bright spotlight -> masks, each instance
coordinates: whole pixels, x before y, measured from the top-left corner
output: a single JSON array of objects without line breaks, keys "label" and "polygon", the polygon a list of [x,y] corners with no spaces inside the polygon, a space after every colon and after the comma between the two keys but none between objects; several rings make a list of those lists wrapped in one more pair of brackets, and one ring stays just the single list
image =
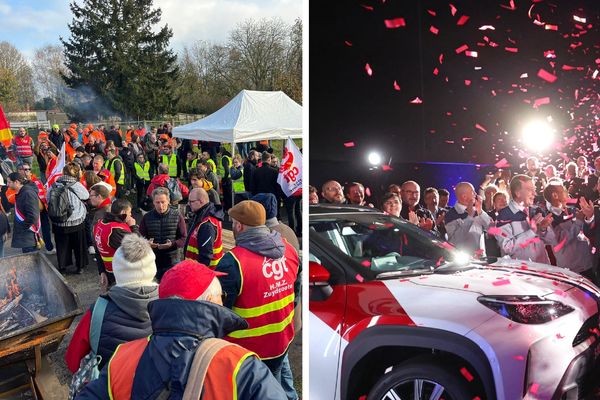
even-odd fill
[{"label": "bright spotlight", "polygon": [[379,165],[381,162],[381,157],[378,153],[374,152],[370,152],[372,153],[369,153],[368,158],[369,163],[375,166]]},{"label": "bright spotlight", "polygon": [[467,253],[463,251],[458,251],[454,253],[454,262],[459,265],[468,265],[471,260],[471,256]]},{"label": "bright spotlight", "polygon": [[542,152],[551,147],[554,142],[555,136],[555,131],[549,124],[543,121],[533,121],[524,126],[522,133],[522,142],[531,150],[538,152]]}]

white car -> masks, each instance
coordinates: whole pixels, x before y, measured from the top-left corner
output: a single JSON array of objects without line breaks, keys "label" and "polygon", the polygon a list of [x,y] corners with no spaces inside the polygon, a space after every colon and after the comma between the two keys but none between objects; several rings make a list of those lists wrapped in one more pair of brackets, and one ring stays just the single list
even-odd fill
[{"label": "white car", "polygon": [[599,289],[586,279],[565,269],[539,264],[508,259],[488,260],[472,260],[451,246],[403,220],[359,207],[318,205],[310,208],[310,263],[309,267],[310,297],[310,400],[361,399],[375,400],[438,399],[452,400],[581,399],[600,379],[600,375],[592,373],[599,355]]}]

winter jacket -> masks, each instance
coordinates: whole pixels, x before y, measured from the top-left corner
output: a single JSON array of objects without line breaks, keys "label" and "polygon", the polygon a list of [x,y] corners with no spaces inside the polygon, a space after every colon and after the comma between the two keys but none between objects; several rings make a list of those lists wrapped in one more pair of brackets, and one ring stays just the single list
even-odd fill
[{"label": "winter jacket", "polygon": [[298,238],[292,229],[288,226],[277,220],[278,218],[274,217],[266,220],[266,226],[272,231],[279,232],[282,237],[292,245],[297,252],[300,253],[300,246]]},{"label": "winter jacket", "polygon": [[[130,226],[131,232],[125,230],[121,228],[115,228],[111,231],[108,244],[111,248],[115,249],[119,248],[125,235],[132,233],[138,233],[138,225]],[[109,212],[105,212],[101,220],[106,223],[115,222],[123,222],[119,217]],[[97,256],[96,259],[99,274],[106,272],[105,264],[101,256]],[[97,243],[93,243],[96,249],[96,253],[100,254],[97,247]],[[92,225],[92,230],[94,229],[96,224],[98,221]]]},{"label": "winter jacket", "polygon": [[[108,361],[119,344],[147,336],[152,333],[152,329],[148,309],[149,302],[158,298],[158,284],[140,287],[132,286],[112,286],[106,295],[102,295],[108,302],[102,323],[98,348],[98,353],[102,358],[99,368],[103,367]],[[92,312],[95,302],[84,315],[77,326],[65,354],[65,360],[69,369],[74,373],[78,370],[81,359],[91,351],[90,338],[90,329]]]},{"label": "winter jacket", "polygon": [[245,189],[247,192],[254,193],[258,193],[254,191],[253,184],[253,179],[254,173],[256,170],[256,166],[253,162],[247,161],[246,161],[243,166],[244,170],[244,183]]},{"label": "winter jacket", "polygon": [[492,221],[488,214],[483,211],[481,215],[469,216],[465,206],[457,202],[454,207],[447,212],[444,219],[444,223],[447,233],[449,241],[462,250],[472,255],[475,251],[486,248],[482,240],[484,229],[486,231]]},{"label": "winter jacket", "polygon": [[[203,301],[193,301],[177,299],[160,299],[150,303],[148,307],[152,323],[153,333],[133,375],[132,399],[156,399],[166,387],[170,387],[170,400],[181,399],[187,383],[189,370],[197,347],[204,338],[216,337],[221,338],[233,331],[247,328],[247,322],[225,307]],[[253,355],[244,360],[234,376],[238,399],[283,400],[287,398],[284,391],[265,365]],[[98,379],[88,384],[77,399],[109,399],[108,386],[108,370],[104,367]],[[225,384],[225,378],[221,384]]]},{"label": "winter jacket", "polygon": [[65,141],[64,136],[61,132],[56,132],[52,130],[49,134],[48,137],[50,141],[54,144],[59,151],[60,151],[62,145]]},{"label": "winter jacket", "polygon": [[274,194],[277,198],[281,198],[281,189],[277,181],[278,175],[278,171],[267,164],[263,164],[263,165],[255,170],[253,174],[252,191],[253,195],[260,193],[270,193]]},{"label": "winter jacket", "polygon": [[[497,226],[501,228],[502,234],[496,236],[501,252],[502,257],[507,255],[514,259],[523,260],[528,260],[548,264],[550,264],[549,258],[545,248],[546,243],[552,246],[557,245],[555,235],[552,226],[549,226],[546,231],[537,233],[532,230],[526,213],[522,211],[515,201],[511,200],[508,206],[501,210],[498,215],[497,222]],[[541,209],[529,207],[529,217],[533,219],[536,214],[542,211]]]},{"label": "winter jacket", "polygon": [[[166,187],[168,180],[172,178],[167,174],[159,174],[154,176],[151,181],[146,193],[148,196],[152,196],[152,191],[158,187]],[[183,198],[187,198],[189,194],[189,189],[185,186],[177,179],[178,185],[182,193]]]},{"label": "winter jacket", "polygon": [[[278,259],[284,256],[285,250],[285,245],[279,232],[271,232],[267,226],[263,225],[262,226],[252,227],[237,235],[236,240],[236,245],[247,249],[255,253],[271,259]],[[231,252],[227,252],[222,258],[215,270],[229,274],[220,278],[223,291],[227,293],[224,306],[230,308],[234,305],[241,288],[242,279],[239,266],[237,261]]]},{"label": "winter jacket", "polygon": [[[198,249],[198,254],[196,260],[208,267],[213,256],[213,251],[214,243],[217,237],[217,228],[211,223],[204,223],[199,227],[197,235]],[[209,202],[197,211],[194,214],[194,218],[188,229],[188,234],[183,248],[184,254],[193,232],[200,223],[205,219],[209,217],[213,217],[223,222],[224,214],[221,208],[217,210],[213,203]]]},{"label": "winter jacket", "polygon": [[87,212],[85,203],[83,203],[89,199],[89,193],[83,185],[74,177],[63,175],[58,178],[57,180],[48,190],[47,198],[51,199],[51,191],[55,189],[59,186],[70,185],[69,189],[67,191],[70,204],[73,206],[73,211],[68,220],[62,223],[52,223],[60,227],[72,227],[77,226],[84,222]]},{"label": "winter jacket", "polygon": [[154,209],[144,215],[139,227],[139,234],[149,240],[154,238],[154,243],[162,244],[169,240],[173,243],[172,247],[168,249],[153,249],[157,257],[161,255],[176,253],[178,248],[183,247],[187,235],[187,231],[184,218],[179,212],[177,208],[169,207],[168,211],[161,215]]},{"label": "winter jacket", "polygon": [[0,237],[5,234],[9,233],[11,231],[10,226],[7,215],[4,211],[0,211]]},{"label": "winter jacket", "polygon": [[36,229],[39,227],[40,217],[38,190],[37,186],[33,181],[28,181],[15,196],[15,207],[19,212],[23,218],[23,220],[20,219],[15,210],[15,217],[11,248],[22,248],[33,247],[37,245],[36,235],[32,229]]}]

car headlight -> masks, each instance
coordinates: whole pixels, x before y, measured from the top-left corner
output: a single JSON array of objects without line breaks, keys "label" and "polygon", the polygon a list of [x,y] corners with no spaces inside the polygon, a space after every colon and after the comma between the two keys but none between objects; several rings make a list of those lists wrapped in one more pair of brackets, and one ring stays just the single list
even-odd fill
[{"label": "car headlight", "polygon": [[574,311],[573,308],[560,302],[545,299],[538,296],[521,296],[499,295],[497,296],[482,296],[477,299],[480,303],[501,315],[513,321],[523,324],[542,324],[554,320]]}]

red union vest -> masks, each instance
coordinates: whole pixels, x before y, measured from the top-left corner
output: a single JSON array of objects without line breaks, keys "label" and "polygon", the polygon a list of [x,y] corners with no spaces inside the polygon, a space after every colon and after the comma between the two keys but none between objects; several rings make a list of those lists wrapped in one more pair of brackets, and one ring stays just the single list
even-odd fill
[{"label": "red union vest", "polygon": [[128,232],[131,232],[131,228],[125,223],[119,222],[114,222],[114,221],[106,223],[101,219],[94,227],[94,239],[99,252],[105,266],[106,272],[112,273],[112,263],[113,257],[117,249],[110,247],[109,240],[113,229],[120,228]]},{"label": "red union vest", "polygon": [[198,242],[198,238],[197,236],[200,226],[205,223],[210,223],[216,227],[217,233],[213,246],[213,252],[209,267],[214,270],[223,255],[222,238],[222,222],[216,218],[209,216],[201,221],[191,234],[191,235],[185,250],[185,259],[189,259],[197,261],[198,253],[199,255]]},{"label": "red union vest", "polygon": [[[237,375],[243,362],[254,353],[239,346],[230,345],[219,350],[211,361],[205,377],[203,391],[204,395],[203,400],[237,400]],[[110,400],[127,400],[131,399],[135,373],[141,357],[150,339],[147,337],[119,345],[115,351],[108,365],[108,392]],[[196,398],[200,398],[200,392]]]},{"label": "red union vest", "polygon": [[15,142],[17,155],[21,157],[26,157],[33,156],[33,151],[31,145],[33,139],[29,136],[19,137],[21,136],[15,136],[14,141]]},{"label": "red union vest", "polygon": [[299,259],[295,249],[284,239],[286,249],[283,257],[276,260],[265,257],[238,246],[234,247],[230,252],[238,263],[242,277],[242,287],[232,310],[242,317],[246,319],[249,325],[248,329],[231,332],[225,339],[237,344],[254,352],[262,359],[269,359],[278,357],[285,353],[294,336],[294,283],[297,277],[299,265]]}]

